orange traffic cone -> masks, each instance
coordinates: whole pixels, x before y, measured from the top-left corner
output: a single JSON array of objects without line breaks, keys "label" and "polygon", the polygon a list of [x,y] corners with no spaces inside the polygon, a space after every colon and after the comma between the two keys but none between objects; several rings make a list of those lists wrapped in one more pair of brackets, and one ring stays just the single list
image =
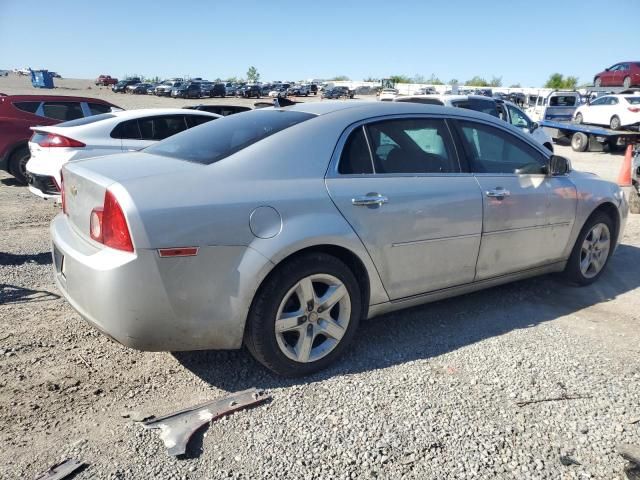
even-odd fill
[{"label": "orange traffic cone", "polygon": [[623,187],[627,187],[632,185],[631,176],[631,165],[632,159],[633,149],[632,145],[628,145],[626,151],[624,159],[619,174],[617,182],[619,186]]}]

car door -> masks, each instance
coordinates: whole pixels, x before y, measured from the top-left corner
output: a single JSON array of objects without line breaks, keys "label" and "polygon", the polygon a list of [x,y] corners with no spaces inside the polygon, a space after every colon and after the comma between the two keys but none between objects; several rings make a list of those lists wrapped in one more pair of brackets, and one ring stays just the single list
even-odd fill
[{"label": "car door", "polygon": [[511,132],[479,121],[460,120],[457,124],[459,135],[467,162],[483,193],[483,229],[475,280],[482,280],[547,264],[560,259],[566,246],[575,213],[575,188],[568,179],[558,179],[546,175],[547,156]]},{"label": "car door", "polygon": [[600,77],[601,81],[601,86],[610,86],[615,84],[614,82],[615,74],[618,69],[621,65],[617,64],[611,67],[606,71],[602,73]]},{"label": "car door", "polygon": [[624,78],[628,75],[629,67],[629,63],[621,63],[618,67],[614,73],[611,85],[616,86],[623,86]]},{"label": "car door", "polygon": [[326,183],[331,198],[364,244],[375,264],[390,298],[397,299],[470,282],[474,279],[482,225],[482,199],[480,190],[472,175],[461,172],[456,150],[446,121],[441,118],[415,117],[373,120],[363,125],[353,126],[342,138],[336,151],[337,159],[331,164],[338,165],[327,174]]},{"label": "car door", "polygon": [[583,116],[583,122],[591,124],[602,124],[601,119],[605,117],[606,113],[605,111],[608,101],[606,96],[603,96],[591,101],[587,107],[582,109],[581,112]]}]

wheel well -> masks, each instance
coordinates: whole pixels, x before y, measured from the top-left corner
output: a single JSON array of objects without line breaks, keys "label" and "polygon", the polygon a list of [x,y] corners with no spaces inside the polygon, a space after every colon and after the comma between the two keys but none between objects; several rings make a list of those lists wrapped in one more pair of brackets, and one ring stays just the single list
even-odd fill
[{"label": "wheel well", "polygon": [[370,283],[368,274],[364,265],[358,256],[351,251],[343,247],[332,245],[315,245],[295,252],[278,263],[261,283],[260,288],[264,285],[279,266],[288,261],[301,255],[313,252],[321,252],[335,257],[342,261],[352,272],[359,284],[362,301],[362,314],[361,318],[367,318],[368,312],[370,293]]},{"label": "wheel well", "polygon": [[28,141],[22,141],[11,146],[7,151],[2,163],[8,172],[9,168],[9,163],[12,157],[16,152],[22,148],[27,148],[28,150]]},{"label": "wheel well", "polygon": [[552,144],[548,142],[544,143],[543,146],[547,148],[549,151],[553,152],[554,150]]},{"label": "wheel well", "polygon": [[614,227],[614,238],[612,242],[614,246],[617,242],[620,225],[620,220],[617,207],[613,203],[607,202],[597,207],[592,213],[589,218],[590,218],[597,213],[601,212],[608,216],[613,221]]}]

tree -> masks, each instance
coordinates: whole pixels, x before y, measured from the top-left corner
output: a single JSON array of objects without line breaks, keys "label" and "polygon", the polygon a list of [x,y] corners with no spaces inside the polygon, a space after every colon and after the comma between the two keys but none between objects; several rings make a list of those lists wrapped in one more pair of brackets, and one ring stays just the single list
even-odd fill
[{"label": "tree", "polygon": [[379,79],[378,79],[370,76],[366,78],[362,81],[369,82],[379,82]]},{"label": "tree", "polygon": [[416,74],[412,79],[412,83],[418,84],[422,84],[427,83],[425,78],[424,76],[420,74]]},{"label": "tree", "polygon": [[442,85],[445,83],[433,73],[432,73],[429,79],[427,79],[425,83],[432,85]]},{"label": "tree", "polygon": [[510,85],[509,89],[510,88],[521,88],[521,84],[520,83],[517,83]]},{"label": "tree", "polygon": [[347,76],[343,75],[339,75],[330,79],[330,80],[335,81],[348,81],[351,79]]},{"label": "tree", "polygon": [[459,84],[459,80],[454,78],[450,80],[449,79],[448,85],[452,85]]},{"label": "tree", "polygon": [[502,77],[499,77],[493,76],[490,82],[489,81],[489,86],[494,87],[501,87],[502,85]]},{"label": "tree", "polygon": [[484,87],[489,86],[489,83],[483,78],[476,75],[471,79],[465,82],[465,85],[472,86]]},{"label": "tree", "polygon": [[260,75],[257,70],[254,66],[250,66],[247,72],[247,79],[249,83],[256,83],[260,80]]},{"label": "tree", "polygon": [[574,76],[568,76],[565,78],[562,74],[558,73],[552,73],[549,78],[545,84],[545,88],[558,89],[575,89],[578,83],[578,78]]},{"label": "tree", "polygon": [[411,79],[405,75],[393,75],[389,77],[394,83],[412,83]]},{"label": "tree", "polygon": [[242,80],[235,76],[234,76],[226,79],[226,82],[231,83],[238,83]]}]

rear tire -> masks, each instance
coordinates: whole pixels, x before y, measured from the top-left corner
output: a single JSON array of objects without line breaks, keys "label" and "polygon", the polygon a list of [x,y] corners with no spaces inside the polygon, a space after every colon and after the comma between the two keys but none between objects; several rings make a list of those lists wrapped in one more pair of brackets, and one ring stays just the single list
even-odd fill
[{"label": "rear tire", "polygon": [[598,88],[601,87],[601,79],[598,77],[596,77],[594,81],[594,86]]},{"label": "rear tire", "polygon": [[581,132],[577,132],[573,134],[571,141],[571,146],[574,151],[579,152],[584,152],[587,150],[589,142],[587,135]]},{"label": "rear tire", "polygon": [[[290,377],[307,375],[327,367],[348,347],[355,335],[362,312],[360,289],[353,273],[343,262],[333,256],[322,253],[307,253],[285,262],[274,271],[257,292],[248,315],[244,338],[245,345],[256,360],[279,375]],[[323,297],[334,297],[328,294],[329,287],[342,292],[340,299],[323,310],[318,308]],[[279,317],[283,329],[276,332],[276,324]],[[323,335],[322,331],[333,332],[336,336]],[[312,300],[303,302],[302,295]],[[281,320],[285,317],[289,320],[290,325]],[[311,291],[314,295],[303,295]],[[304,342],[303,335],[309,340]],[[301,285],[309,285],[306,289]],[[327,317],[335,319],[327,321]]]},{"label": "rear tire", "polygon": [[9,160],[9,173],[14,176],[19,183],[23,185],[27,184],[26,164],[30,158],[30,152],[27,146],[24,146],[17,149],[11,156]]},{"label": "rear tire", "polygon": [[621,125],[621,123],[620,118],[616,115],[615,115],[611,118],[610,123],[610,127],[612,130],[616,130],[620,129]]},{"label": "rear tire", "polygon": [[625,77],[623,81],[623,86],[625,89],[629,89],[631,86],[631,78],[629,77]]},{"label": "rear tire", "polygon": [[[596,212],[586,221],[577,239],[564,271],[565,278],[571,283],[583,286],[591,284],[598,279],[606,267],[615,243],[613,221],[609,216],[602,212]],[[592,258],[597,262],[598,268],[592,268]],[[602,228],[603,224],[607,228]],[[599,228],[601,233],[597,232]]]}]

